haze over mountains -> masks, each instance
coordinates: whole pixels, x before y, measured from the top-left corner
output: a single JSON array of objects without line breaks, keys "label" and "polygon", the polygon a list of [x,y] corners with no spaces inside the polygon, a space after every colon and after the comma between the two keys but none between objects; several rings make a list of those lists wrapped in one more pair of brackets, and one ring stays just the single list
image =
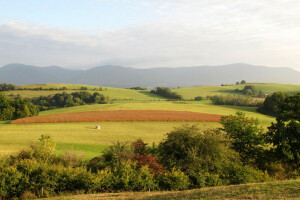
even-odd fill
[{"label": "haze over mountains", "polygon": [[9,64],[0,68],[0,83],[4,82],[19,85],[32,84],[57,83],[84,84],[124,88],[137,86],[150,88],[158,86],[173,87],[185,87],[205,85],[233,84],[238,81],[245,80],[249,82],[280,83],[291,84],[300,84],[300,72],[289,68],[274,68],[261,66],[257,66],[245,64],[234,64],[218,66],[181,67],[175,68],[158,68],[142,69],[118,66],[100,66],[85,70],[75,70],[65,69],[57,66],[41,67],[19,64]]}]

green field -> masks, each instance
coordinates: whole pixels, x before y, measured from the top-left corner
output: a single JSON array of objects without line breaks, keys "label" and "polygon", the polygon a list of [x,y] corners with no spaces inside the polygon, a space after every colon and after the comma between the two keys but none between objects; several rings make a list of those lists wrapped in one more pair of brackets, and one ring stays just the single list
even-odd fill
[{"label": "green field", "polygon": [[[87,122],[83,123],[32,124],[14,124],[4,123],[0,124],[0,154],[7,154],[15,152],[29,145],[33,141],[37,141],[41,134],[45,134],[50,135],[57,144],[57,152],[61,153],[64,151],[74,151],[84,153],[88,159],[97,155],[107,146],[117,141],[132,141],[136,139],[141,138],[149,143],[155,142],[158,143],[164,138],[165,134],[173,129],[173,127],[185,124],[184,122]],[[275,118],[257,113],[253,107],[216,106],[206,103],[188,102],[178,103],[180,102],[161,101],[163,102],[139,103],[131,103],[99,104],[65,108],[41,112],[41,115],[60,113],[67,113],[87,111],[116,110],[167,110],[188,111],[208,113],[225,115],[232,114],[239,110],[245,112],[248,116],[257,117],[261,122],[263,127],[267,127]],[[220,123],[202,123],[197,123],[202,129],[219,127]],[[97,130],[93,127],[100,125],[102,130]]]},{"label": "green field", "polygon": [[[41,124],[22,124],[18,125],[7,122],[0,122],[0,154],[10,154],[26,147],[32,142],[36,142],[42,133],[52,136],[57,145],[57,153],[62,153],[66,151],[73,151],[83,153],[88,158],[98,155],[109,145],[117,141],[132,141],[136,139],[141,138],[149,143],[153,142],[158,143],[163,139],[165,135],[175,127],[184,124],[184,122],[98,122],[73,123]],[[166,101],[165,99],[152,94],[148,91],[141,91],[125,89],[111,88],[107,88],[107,90],[100,91],[114,99],[119,99],[109,104],[97,104],[63,108],[40,112],[40,115],[45,115],[63,113],[69,113],[89,111],[122,110],[163,110],[186,111],[226,115],[233,114],[237,111],[241,111],[245,112],[247,116],[258,118],[265,130],[275,119],[269,116],[257,113],[255,107],[222,106],[212,105],[209,100],[199,101]],[[175,89],[175,91],[183,95],[185,99],[192,98],[196,96],[203,96],[217,94],[232,94],[230,91],[237,88],[242,89],[244,85],[232,86],[206,86]],[[251,84],[266,92],[282,91],[289,92],[295,92],[300,90],[300,86],[273,84]],[[19,91],[7,91],[7,95],[13,92],[18,93],[24,93],[24,96],[30,97],[43,95],[47,93],[55,93],[63,91],[39,91],[25,90]],[[40,86],[49,88],[58,87],[66,87],[70,89],[78,89],[83,85],[53,84],[42,85]],[[202,129],[220,127],[220,123],[197,123]],[[93,127],[100,125],[102,130],[97,130]],[[25,86],[34,88],[39,87],[39,85]],[[92,89],[97,86],[85,86]],[[72,92],[76,90],[68,90],[68,92]],[[87,91],[94,92],[92,90]]]},{"label": "green field", "polygon": [[140,199],[147,200],[145,199],[167,200],[171,200],[175,199],[178,200],[215,199],[300,199],[300,180],[290,180],[286,181],[279,181],[263,183],[248,184],[225,186],[214,187],[208,188],[204,188],[192,190],[181,191],[163,192],[136,192],[114,193],[94,194],[84,195],[68,196],[64,197],[48,198],[54,200],[58,199],[63,200],[72,200],[70,199],[78,200],[83,199],[87,200],[114,199]]},{"label": "green field", "polygon": [[[92,93],[94,92],[98,92],[104,95],[105,96],[109,96],[111,100],[165,100],[165,98],[156,95],[151,93],[147,90],[136,90],[117,88],[106,87],[102,87],[102,91],[97,91],[93,89],[98,89],[101,87],[99,86],[77,85],[67,84],[42,84],[40,85],[29,85],[19,86],[16,88],[36,88],[40,87],[45,89],[48,88],[61,88],[66,86],[67,90],[39,90],[41,91],[35,90],[16,90],[3,92],[9,97],[14,97],[19,94],[23,97],[26,98],[32,98],[42,96],[46,96],[52,94],[60,93],[65,92],[69,93],[81,91],[87,91]],[[80,90],[81,87],[86,87],[89,89],[87,90]]]},{"label": "green field", "polygon": [[236,89],[242,90],[245,86],[246,85],[253,85],[258,90],[260,90],[265,93],[282,92],[293,93],[300,92],[300,85],[277,84],[272,83],[249,83],[241,85],[217,86],[205,86],[193,87],[183,88],[173,89],[172,91],[176,92],[184,97],[184,99],[193,99],[197,96],[201,96],[203,97],[215,95],[238,95],[240,94],[234,92],[235,88]]}]

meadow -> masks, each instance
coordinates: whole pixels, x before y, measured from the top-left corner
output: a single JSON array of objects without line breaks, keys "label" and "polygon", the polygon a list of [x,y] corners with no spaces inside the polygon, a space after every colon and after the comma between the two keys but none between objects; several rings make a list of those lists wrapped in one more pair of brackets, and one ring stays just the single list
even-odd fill
[{"label": "meadow", "polygon": [[[20,150],[26,147],[30,142],[35,141],[43,134],[50,135],[57,144],[57,153],[61,153],[67,151],[74,151],[84,154],[86,158],[90,158],[99,154],[109,145],[117,141],[133,141],[139,138],[143,139],[147,143],[158,143],[164,138],[166,133],[170,132],[174,127],[189,123],[197,123],[202,129],[220,127],[220,124],[216,122],[92,122],[64,123],[24,124],[11,124],[8,122],[0,122],[0,154],[6,155]],[[126,89],[102,87],[103,91],[98,91],[108,96],[112,99],[116,99],[109,104],[96,104],[73,107],[68,107],[40,112],[40,116],[55,114],[71,113],[92,111],[129,110],[154,110],[187,111],[212,114],[226,115],[233,114],[238,111],[244,111],[248,117],[258,118],[262,126],[266,129],[276,118],[258,113],[255,107],[229,106],[225,106],[212,105],[209,100],[197,101],[168,101],[164,98],[153,94],[148,90],[142,91]],[[190,99],[196,96],[204,96],[218,94],[236,94],[231,91],[237,88],[242,89],[245,85],[232,85],[230,86],[205,86],[173,89],[186,99]],[[300,86],[276,84],[251,84],[265,92],[280,91],[291,92],[300,91]],[[70,93],[80,89],[82,87],[87,87],[91,93],[97,86],[73,85],[65,84],[43,84],[41,85],[19,86],[17,87],[38,88],[36,87],[48,88],[58,88],[67,87],[66,92]],[[64,92],[60,90],[54,91],[43,90],[39,91],[29,90],[16,90],[6,92],[7,96],[12,93],[30,98],[38,96]],[[95,125],[101,125],[101,130],[95,130]]]}]

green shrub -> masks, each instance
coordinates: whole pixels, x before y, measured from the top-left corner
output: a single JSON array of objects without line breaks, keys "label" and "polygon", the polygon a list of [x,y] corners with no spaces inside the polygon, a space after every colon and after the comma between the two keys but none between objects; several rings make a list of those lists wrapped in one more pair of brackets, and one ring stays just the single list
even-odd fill
[{"label": "green shrub", "polygon": [[24,181],[22,177],[22,173],[19,172],[16,167],[6,166],[0,166],[0,198],[7,199],[20,196],[23,193],[24,189],[26,183]]},{"label": "green shrub", "polygon": [[230,184],[241,184],[258,182],[262,182],[268,179],[268,175],[265,173],[259,170],[254,169],[249,166],[245,166],[241,164],[237,163],[231,163],[231,164],[225,167],[224,166],[224,170],[222,174],[222,178],[223,178],[225,183]]},{"label": "green shrub", "polygon": [[189,180],[187,176],[181,171],[174,168],[171,171],[167,172],[164,174],[158,176],[159,184],[160,189],[169,190],[183,190],[188,188],[189,186]]}]

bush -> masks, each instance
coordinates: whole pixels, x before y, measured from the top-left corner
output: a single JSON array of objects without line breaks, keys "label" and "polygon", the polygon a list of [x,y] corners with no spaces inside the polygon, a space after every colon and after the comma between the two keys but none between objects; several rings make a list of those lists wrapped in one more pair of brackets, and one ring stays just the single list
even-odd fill
[{"label": "bush", "polygon": [[252,168],[249,166],[244,166],[239,163],[236,163],[232,162],[232,163],[224,168],[224,170],[222,174],[222,180],[223,178],[225,182],[228,182],[225,184],[241,184],[258,182],[262,182],[268,180],[268,175],[262,172],[263,171],[256,170]]},{"label": "bush", "polygon": [[203,99],[203,97],[199,96],[198,96],[193,99],[196,101],[202,101]]},{"label": "bush", "polygon": [[159,178],[159,186],[161,189],[168,190],[183,190],[188,188],[189,186],[189,180],[187,176],[182,172],[180,170],[176,170],[174,167],[171,171],[164,173],[166,174],[159,175],[158,180]]}]

